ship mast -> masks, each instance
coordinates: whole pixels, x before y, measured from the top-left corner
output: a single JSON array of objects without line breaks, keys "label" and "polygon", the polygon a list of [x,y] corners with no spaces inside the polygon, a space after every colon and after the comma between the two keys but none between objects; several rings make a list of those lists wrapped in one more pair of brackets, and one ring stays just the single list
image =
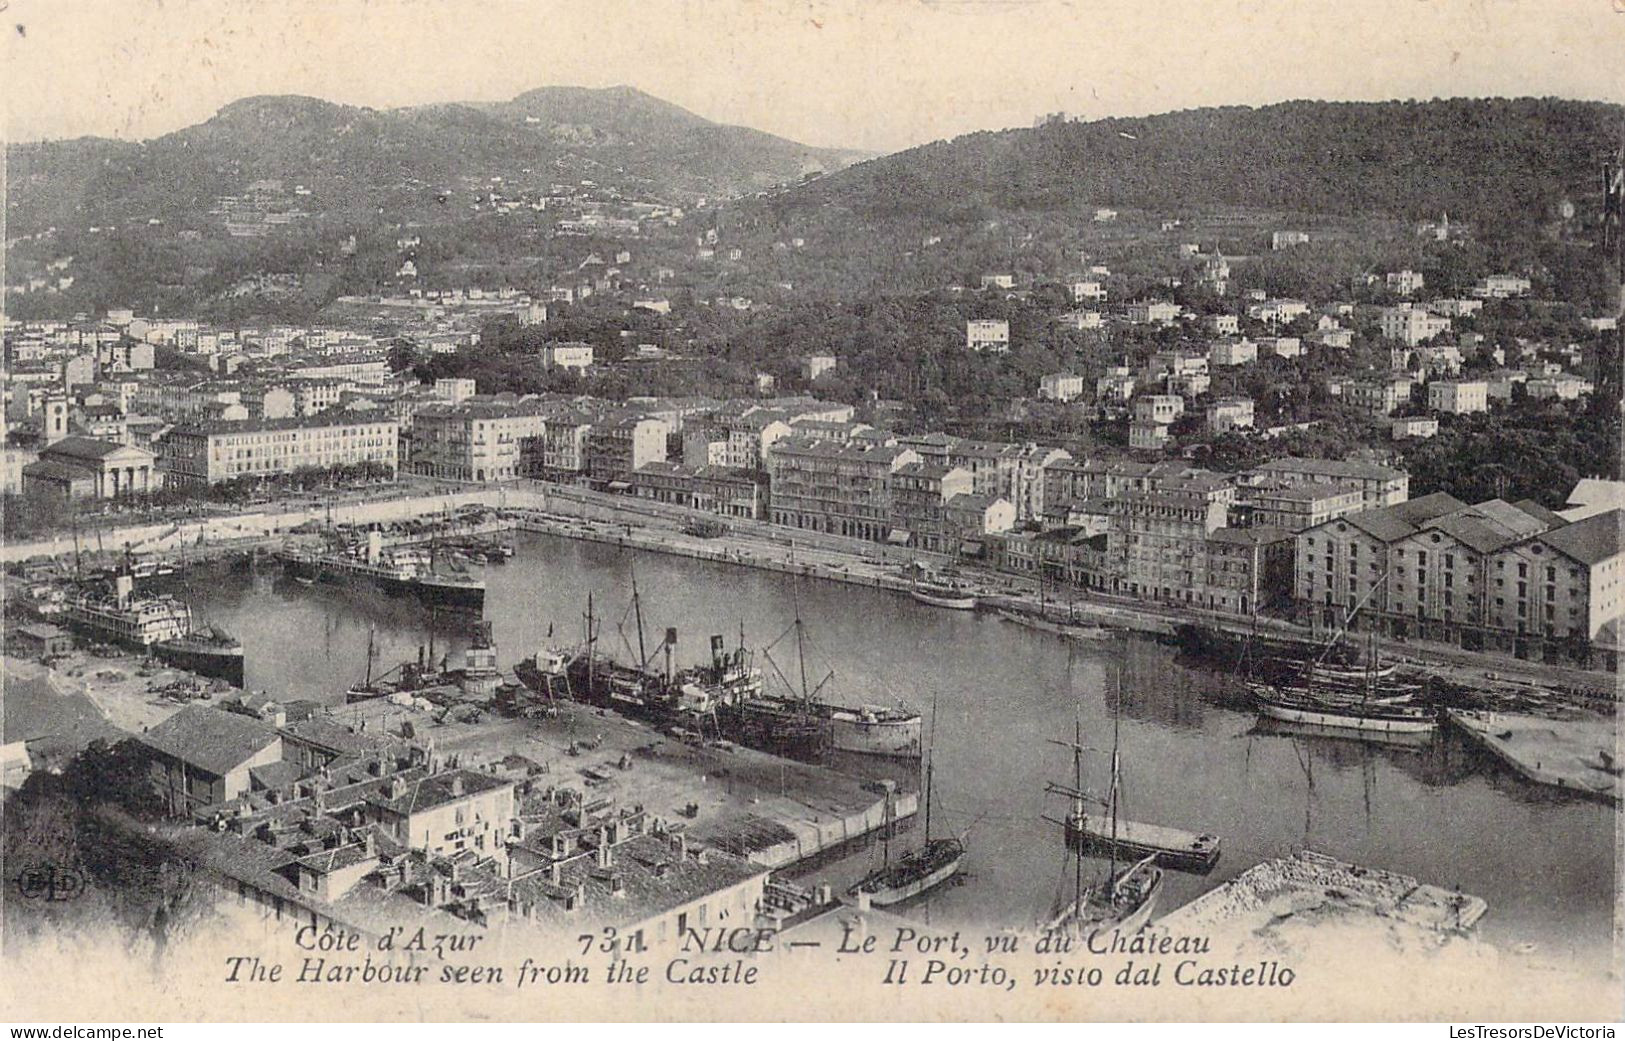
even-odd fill
[{"label": "ship mast", "polygon": [[649,658],[646,652],[646,644],[644,628],[641,612],[641,602],[634,571],[631,578],[632,586],[632,605],[637,628],[639,664],[640,670],[647,667]]},{"label": "ship mast", "polygon": [[935,726],[937,715],[937,693],[933,691],[931,721],[927,744],[925,762],[925,792],[924,841],[927,846],[931,840],[931,807],[933,787],[933,770]]},{"label": "ship mast", "polygon": [[1120,794],[1120,761],[1119,752],[1121,685],[1121,662],[1114,671],[1113,728],[1110,787],[1108,798],[1108,809],[1110,821],[1110,872],[1107,883],[1109,898],[1115,895],[1118,833],[1118,817]]},{"label": "ship mast", "polygon": [[1075,891],[1073,907],[1075,915],[1080,911],[1083,897],[1083,850],[1085,814],[1083,799],[1083,769],[1082,760],[1083,748],[1081,738],[1081,708],[1075,718],[1075,739],[1073,745],[1074,785],[1074,814],[1078,824],[1078,835],[1073,850]]},{"label": "ship mast", "polygon": [[589,696],[593,690],[595,679],[595,652],[596,630],[593,607],[593,593],[589,591],[585,621],[586,627],[587,667],[587,681]]}]

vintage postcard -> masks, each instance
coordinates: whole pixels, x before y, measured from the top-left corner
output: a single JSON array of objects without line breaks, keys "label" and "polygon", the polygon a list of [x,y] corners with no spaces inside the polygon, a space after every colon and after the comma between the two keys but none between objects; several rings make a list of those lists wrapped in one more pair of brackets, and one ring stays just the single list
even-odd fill
[{"label": "vintage postcard", "polygon": [[0,602],[4,606],[0,1018],[12,1023],[708,1021],[1619,1021],[1621,1013],[1619,696],[1625,608],[1625,475],[1621,471],[1625,8],[1618,0],[873,0],[0,0],[5,110]]}]

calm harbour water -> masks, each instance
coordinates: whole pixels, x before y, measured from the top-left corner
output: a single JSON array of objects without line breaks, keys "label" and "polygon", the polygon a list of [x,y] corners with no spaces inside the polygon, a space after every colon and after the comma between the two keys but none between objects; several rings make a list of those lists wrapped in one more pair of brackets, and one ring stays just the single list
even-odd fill
[{"label": "calm harbour water", "polygon": [[[1174,649],[1146,641],[1086,647],[980,614],[927,608],[892,593],[546,536],[521,535],[513,562],[487,568],[487,607],[505,668],[545,643],[578,640],[588,592],[595,593],[603,647],[627,657],[617,625],[627,611],[634,569],[651,646],[668,625],[679,629],[679,663],[702,659],[712,632],[760,649],[792,626],[798,601],[809,639],[809,681],[834,673],[826,698],[852,704],[906,700],[924,712],[936,703],[934,831],[969,832],[964,884],[944,888],[905,912],[946,924],[1029,925],[1051,907],[1067,865],[1057,818],[1066,806],[1043,791],[1047,780],[1069,781],[1070,753],[1050,739],[1069,739],[1080,714],[1087,744],[1109,748],[1114,665],[1122,659],[1121,737],[1125,817],[1221,834],[1224,852],[1216,871],[1203,878],[1170,871],[1161,907],[1175,907],[1259,861],[1303,846],[1483,896],[1491,903],[1483,934],[1502,944],[1534,943],[1546,955],[1601,956],[1613,935],[1614,810],[1528,785],[1447,735],[1419,748],[1395,748],[1344,739],[1260,731],[1255,716],[1224,696],[1229,678],[1177,660]],[[384,667],[414,656],[429,637],[430,611],[412,601],[331,586],[302,587],[271,572],[193,578],[187,593],[203,612],[244,639],[249,688],[333,702],[362,674],[371,629]],[[876,846],[812,873],[845,885],[881,856]],[[771,655],[787,676],[796,676],[794,638],[783,639]],[[1089,786],[1102,786],[1107,760],[1099,755],[1087,762]],[[462,648],[464,636],[441,632],[436,646]],[[846,761],[842,768],[885,773],[876,763]],[[918,829],[897,839],[900,847],[918,839]],[[759,653],[771,684],[778,677]],[[629,616],[624,631],[637,646]]]}]

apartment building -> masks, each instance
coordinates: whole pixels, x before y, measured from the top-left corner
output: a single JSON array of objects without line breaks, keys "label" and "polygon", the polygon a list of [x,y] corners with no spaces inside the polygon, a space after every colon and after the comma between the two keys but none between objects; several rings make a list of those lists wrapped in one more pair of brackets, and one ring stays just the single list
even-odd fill
[{"label": "apartment building", "polygon": [[548,422],[537,405],[466,400],[459,404],[431,405],[419,409],[413,416],[411,472],[419,476],[461,481],[487,482],[539,476],[542,468],[542,448]]},{"label": "apartment building", "polygon": [[1286,482],[1301,482],[1324,485],[1353,486],[1361,492],[1363,509],[1370,510],[1402,503],[1409,497],[1409,475],[1402,470],[1358,460],[1332,460],[1297,457],[1287,457],[1263,463],[1252,472],[1255,477]]},{"label": "apartment building", "polygon": [[1385,308],[1379,317],[1381,334],[1388,339],[1396,340],[1410,347],[1414,347],[1433,339],[1451,328],[1451,318],[1433,314],[1423,309],[1410,307]]},{"label": "apartment building", "polygon": [[761,519],[765,517],[768,492],[764,475],[759,472],[714,465],[691,466],[671,461],[646,463],[632,474],[632,494],[654,501],[706,511],[728,517],[744,519]]},{"label": "apartment building", "polygon": [[1231,397],[1215,400],[1206,410],[1206,424],[1209,431],[1215,434],[1221,434],[1243,429],[1252,429],[1255,421],[1255,406],[1253,400],[1247,397]]},{"label": "apartment building", "polygon": [[648,463],[665,461],[670,424],[664,420],[643,416],[631,416],[594,425],[587,434],[584,449],[584,468],[586,478],[595,485],[614,491],[632,491],[632,474]]},{"label": "apartment building", "polygon": [[189,423],[178,425],[157,442],[158,465],[166,480],[183,485],[213,484],[243,476],[269,477],[305,468],[376,462],[393,473],[398,469],[398,421],[359,414],[329,414],[312,417],[240,422]]},{"label": "apartment building", "polygon": [[1484,381],[1435,380],[1427,385],[1428,406],[1431,411],[1457,415],[1484,412],[1488,410],[1488,383]]},{"label": "apartment building", "polygon": [[1009,349],[1010,341],[1009,321],[982,319],[966,321],[966,345],[969,350],[976,352],[1006,353]]},{"label": "apartment building", "polygon": [[1410,402],[1414,380],[1397,374],[1373,379],[1357,379],[1344,384],[1342,394],[1345,401],[1375,417],[1389,416],[1403,404]]},{"label": "apartment building", "polygon": [[922,461],[919,453],[892,440],[834,441],[792,436],[776,442],[768,452],[771,494],[770,517],[775,524],[878,541],[885,541],[891,532],[891,476],[905,466]]}]

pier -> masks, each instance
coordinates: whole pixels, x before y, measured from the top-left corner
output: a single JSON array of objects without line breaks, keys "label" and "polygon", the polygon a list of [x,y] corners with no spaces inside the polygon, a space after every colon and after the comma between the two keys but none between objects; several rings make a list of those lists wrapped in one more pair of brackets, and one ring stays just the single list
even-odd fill
[{"label": "pier", "polygon": [[1473,744],[1485,750],[1526,780],[1618,804],[1622,800],[1622,781],[1617,732],[1612,719],[1602,717],[1556,718],[1509,713],[1451,709],[1446,713],[1451,724]]}]

